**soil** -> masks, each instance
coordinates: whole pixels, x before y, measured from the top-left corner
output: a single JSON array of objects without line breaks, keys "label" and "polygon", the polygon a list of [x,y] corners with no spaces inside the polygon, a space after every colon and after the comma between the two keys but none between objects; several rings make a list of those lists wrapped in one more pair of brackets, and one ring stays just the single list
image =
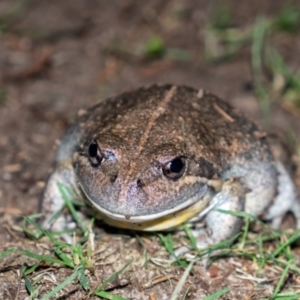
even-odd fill
[{"label": "soil", "polygon": [[[274,1],[270,0],[240,1],[167,0],[137,1],[132,0],[116,1],[101,0],[97,1],[81,0],[40,0],[24,1],[0,0],[0,223],[0,251],[15,246],[41,253],[47,248],[46,242],[32,240],[25,236],[20,228],[20,214],[29,215],[37,212],[44,184],[54,164],[55,149],[66,128],[72,123],[79,109],[87,107],[106,97],[154,83],[167,83],[182,84],[211,91],[240,109],[263,126],[263,120],[257,99],[252,88],[253,80],[250,59],[250,47],[244,47],[230,59],[211,65],[205,60],[205,30],[221,8],[226,7],[231,13],[230,26],[237,28],[246,28],[254,24],[259,16],[273,17],[277,15],[289,4],[299,6],[300,1]],[[102,230],[96,238],[100,257],[93,274],[88,274],[95,286],[122,267],[129,259],[133,259],[131,266],[108,288],[112,293],[131,299],[168,299],[185,270],[180,267],[150,262],[148,268],[144,267],[144,246],[153,258],[168,259],[168,255],[157,238],[142,237],[143,247],[134,235],[121,236]],[[185,284],[181,296],[189,289],[185,299],[200,299],[229,285],[231,289],[222,299],[257,299],[271,296],[282,271],[270,265],[265,271],[264,276],[270,279],[263,282],[249,279],[259,269],[250,261],[228,257],[206,271],[196,264]],[[19,271],[23,263],[31,264],[35,261],[17,254],[0,259],[0,299],[25,299],[28,295]],[[300,115],[285,109],[275,100],[270,107],[271,121],[270,130],[286,132],[293,130],[296,139],[300,140]],[[291,34],[279,33],[272,40],[293,72],[300,66],[300,31]],[[166,56],[156,59],[147,59],[144,54],[147,43],[152,36],[160,36],[169,49],[182,49],[189,55],[188,59],[172,59]],[[49,291],[72,272],[67,269],[48,269],[47,273],[54,272],[58,283],[45,280],[41,290],[41,295]],[[60,292],[59,299],[83,299],[87,293],[75,283]],[[297,285],[299,278],[294,277],[287,284],[287,289]],[[297,247],[293,250],[297,261],[300,261],[300,253]],[[91,300],[97,297],[88,295]]]}]

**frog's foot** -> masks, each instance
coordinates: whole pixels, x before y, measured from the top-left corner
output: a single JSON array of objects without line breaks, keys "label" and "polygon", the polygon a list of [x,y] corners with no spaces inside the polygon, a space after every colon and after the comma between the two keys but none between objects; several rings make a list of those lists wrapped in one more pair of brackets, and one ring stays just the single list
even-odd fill
[{"label": "frog's foot", "polygon": [[289,173],[283,165],[279,162],[277,162],[276,167],[278,174],[278,186],[277,195],[274,201],[268,210],[266,216],[263,218],[271,221],[271,227],[274,229],[278,229],[282,223],[282,220],[288,211],[292,212],[296,220],[296,226],[298,230],[300,227],[300,202],[298,198],[297,200],[296,193],[296,189],[293,181]]},{"label": "frog's foot", "polygon": [[[197,240],[197,249],[203,249],[221,242],[232,237],[240,231],[243,222],[242,218],[228,213],[217,211],[219,210],[223,210],[235,212],[243,211],[245,204],[245,192],[243,187],[239,181],[235,180],[229,180],[224,183],[221,191],[214,197],[213,201],[217,203],[215,207],[207,213],[205,219],[207,227],[193,232]],[[190,248],[182,247],[175,251],[176,256],[184,254],[188,252]]]}]

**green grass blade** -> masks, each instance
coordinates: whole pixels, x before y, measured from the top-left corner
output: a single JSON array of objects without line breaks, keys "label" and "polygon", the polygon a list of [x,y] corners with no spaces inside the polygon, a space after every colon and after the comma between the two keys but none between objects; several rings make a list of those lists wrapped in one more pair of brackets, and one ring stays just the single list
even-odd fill
[{"label": "green grass blade", "polygon": [[245,218],[249,218],[250,219],[258,222],[262,224],[263,224],[261,220],[254,216],[244,211],[233,211],[229,210],[217,209],[217,211],[222,213],[227,214],[234,216]]},{"label": "green grass blade", "polygon": [[124,298],[120,296],[114,295],[108,292],[102,291],[97,291],[99,292],[95,292],[94,294],[101,297],[105,299],[114,300],[128,300],[128,298]]},{"label": "green grass blade", "polygon": [[272,299],[275,299],[284,283],[285,278],[290,268],[291,261],[289,261],[282,274],[279,280],[275,290],[273,294]]},{"label": "green grass blade", "polygon": [[288,240],[281,244],[279,246],[273,253],[273,254],[275,257],[279,255],[285,248],[293,243],[297,240],[299,239],[300,230],[298,230],[300,229],[296,230],[293,234]]},{"label": "green grass blade", "polygon": [[[283,295],[279,295],[274,298],[271,298],[273,300],[299,300],[300,296],[300,294],[289,294],[291,295],[285,294],[281,294]],[[270,298],[267,299],[264,300],[270,300]],[[265,299],[260,299],[263,300]]]},{"label": "green grass blade", "polygon": [[26,276],[22,277],[24,278],[25,286],[29,294],[32,295],[34,291],[33,287],[32,287],[31,283],[27,277]]},{"label": "green grass blade", "polygon": [[90,289],[89,288],[89,282],[87,276],[85,274],[85,268],[83,267],[80,268],[79,280],[82,287],[86,290]]},{"label": "green grass blade", "polygon": [[190,241],[191,245],[193,249],[197,249],[197,241],[193,234],[191,229],[190,228],[187,224],[183,224],[183,227]]},{"label": "green grass blade", "polygon": [[182,276],[178,282],[171,296],[170,300],[176,300],[178,298],[179,294],[181,291],[184,284],[185,283],[188,276],[192,268],[195,261],[192,261],[185,270]]},{"label": "green grass blade", "polygon": [[80,229],[84,232],[86,229],[78,215],[75,209],[71,199],[73,194],[74,194],[71,189],[71,188],[60,183],[58,183],[58,188],[62,196],[62,197],[68,208],[69,209],[72,216],[78,225]]},{"label": "green grass blade", "polygon": [[[42,237],[44,233],[43,229],[32,219],[38,216],[40,216],[40,214],[38,215],[34,215],[27,217],[29,216],[21,215],[21,216],[23,219],[24,220],[22,226],[23,230],[27,235],[28,236],[35,239],[38,239]],[[30,230],[27,229],[27,228],[27,223],[31,224],[33,226],[36,231],[33,234],[32,229]]]},{"label": "green grass blade", "polygon": [[101,291],[103,290],[108,283],[114,280],[132,263],[132,261],[131,259],[130,261],[126,263],[123,267],[112,275],[101,284],[96,291],[96,292]]},{"label": "green grass blade", "polygon": [[26,256],[27,256],[34,259],[41,261],[43,261],[51,263],[58,263],[56,264],[67,266],[73,268],[74,266],[73,264],[69,265],[65,263],[65,262],[48,256],[42,255],[37,254],[27,250],[19,249],[20,252]]},{"label": "green grass blade", "polygon": [[163,245],[170,254],[175,257],[174,248],[174,244],[173,239],[171,234],[169,234],[166,236],[165,236],[162,234],[158,234],[158,236],[161,241]]},{"label": "green grass blade", "polygon": [[9,255],[15,251],[16,251],[16,248],[10,248],[0,253],[0,259],[5,257]]},{"label": "green grass blade", "polygon": [[43,300],[47,300],[54,296],[57,293],[62,290],[62,289],[73,281],[79,275],[80,271],[78,268],[73,274],[66,278],[63,282],[58,285],[49,293],[42,298],[40,299]]},{"label": "green grass blade", "polygon": [[227,287],[214,293],[202,299],[205,300],[213,300],[217,299],[230,291],[230,289],[231,288]]},{"label": "green grass blade", "polygon": [[245,219],[244,228],[242,236],[241,242],[239,246],[239,249],[243,249],[246,243],[247,237],[249,232],[250,220],[248,217],[246,218]]},{"label": "green grass blade", "polygon": [[25,267],[27,268],[22,272],[24,276],[27,275],[31,274],[32,273],[40,266],[40,262],[39,262],[35,264],[31,267],[29,268]]},{"label": "green grass blade", "polygon": [[55,250],[54,251],[57,256],[63,261],[66,266],[68,266],[73,267],[74,265],[73,261],[59,248],[57,247],[53,249]]}]

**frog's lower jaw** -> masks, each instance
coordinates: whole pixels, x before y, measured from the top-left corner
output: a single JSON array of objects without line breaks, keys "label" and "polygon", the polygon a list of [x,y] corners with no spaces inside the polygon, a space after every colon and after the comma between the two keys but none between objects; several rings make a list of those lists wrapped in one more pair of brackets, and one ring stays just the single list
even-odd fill
[{"label": "frog's lower jaw", "polygon": [[154,215],[144,216],[148,220],[143,221],[141,215],[138,220],[134,221],[133,219],[125,219],[123,216],[123,219],[119,219],[111,217],[99,211],[97,213],[97,218],[102,219],[106,223],[112,226],[120,228],[127,229],[142,231],[157,231],[170,230],[175,228],[181,224],[192,218],[197,215],[201,212],[205,210],[209,203],[212,198],[211,193],[207,192],[206,194],[201,196],[197,195],[197,199],[191,199],[193,204],[187,207],[179,208],[178,210],[167,213],[167,212],[162,216]]},{"label": "frog's lower jaw", "polygon": [[106,223],[112,226],[120,228],[136,230],[143,231],[155,231],[166,230],[171,229],[181,224],[197,215],[207,207],[209,203],[212,198],[207,185],[204,185],[202,189],[195,195],[183,203],[171,209],[157,214],[138,216],[133,216],[127,217],[123,215],[117,214],[112,213],[106,210],[94,203],[90,199],[90,202],[95,208],[97,210],[96,217],[102,220]]},{"label": "frog's lower jaw", "polygon": [[144,222],[129,222],[125,220],[119,220],[113,219],[99,212],[100,216],[99,217],[106,223],[110,225],[115,227],[134,230],[145,231],[158,231],[169,230],[174,228],[181,224],[190,219],[202,211],[209,203],[208,199],[201,199],[189,207],[188,207],[181,210],[159,218]]}]

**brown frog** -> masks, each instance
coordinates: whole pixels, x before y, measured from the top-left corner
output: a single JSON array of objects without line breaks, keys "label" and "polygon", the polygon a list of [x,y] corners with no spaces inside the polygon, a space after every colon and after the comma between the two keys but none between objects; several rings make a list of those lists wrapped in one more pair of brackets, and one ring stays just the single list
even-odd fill
[{"label": "brown frog", "polygon": [[[273,227],[277,228],[286,212],[291,210],[300,226],[300,206],[296,197],[295,186],[289,173],[281,161],[273,157],[266,134],[262,133],[257,126],[236,109],[212,94],[185,86],[155,85],[107,99],[92,107],[80,115],[76,123],[65,134],[58,149],[56,161],[57,165],[47,183],[42,202],[42,211],[45,217],[44,227],[50,228],[49,221],[55,212],[65,204],[58,187],[59,182],[70,185],[78,196],[86,199],[105,222],[114,226],[131,229],[152,231],[175,228],[183,222],[205,222],[206,228],[197,230],[198,246],[201,247],[221,241],[234,235],[241,230],[242,220],[238,217],[217,210],[244,211],[272,222]],[[62,214],[52,226],[56,229],[65,229],[69,219]]]}]

